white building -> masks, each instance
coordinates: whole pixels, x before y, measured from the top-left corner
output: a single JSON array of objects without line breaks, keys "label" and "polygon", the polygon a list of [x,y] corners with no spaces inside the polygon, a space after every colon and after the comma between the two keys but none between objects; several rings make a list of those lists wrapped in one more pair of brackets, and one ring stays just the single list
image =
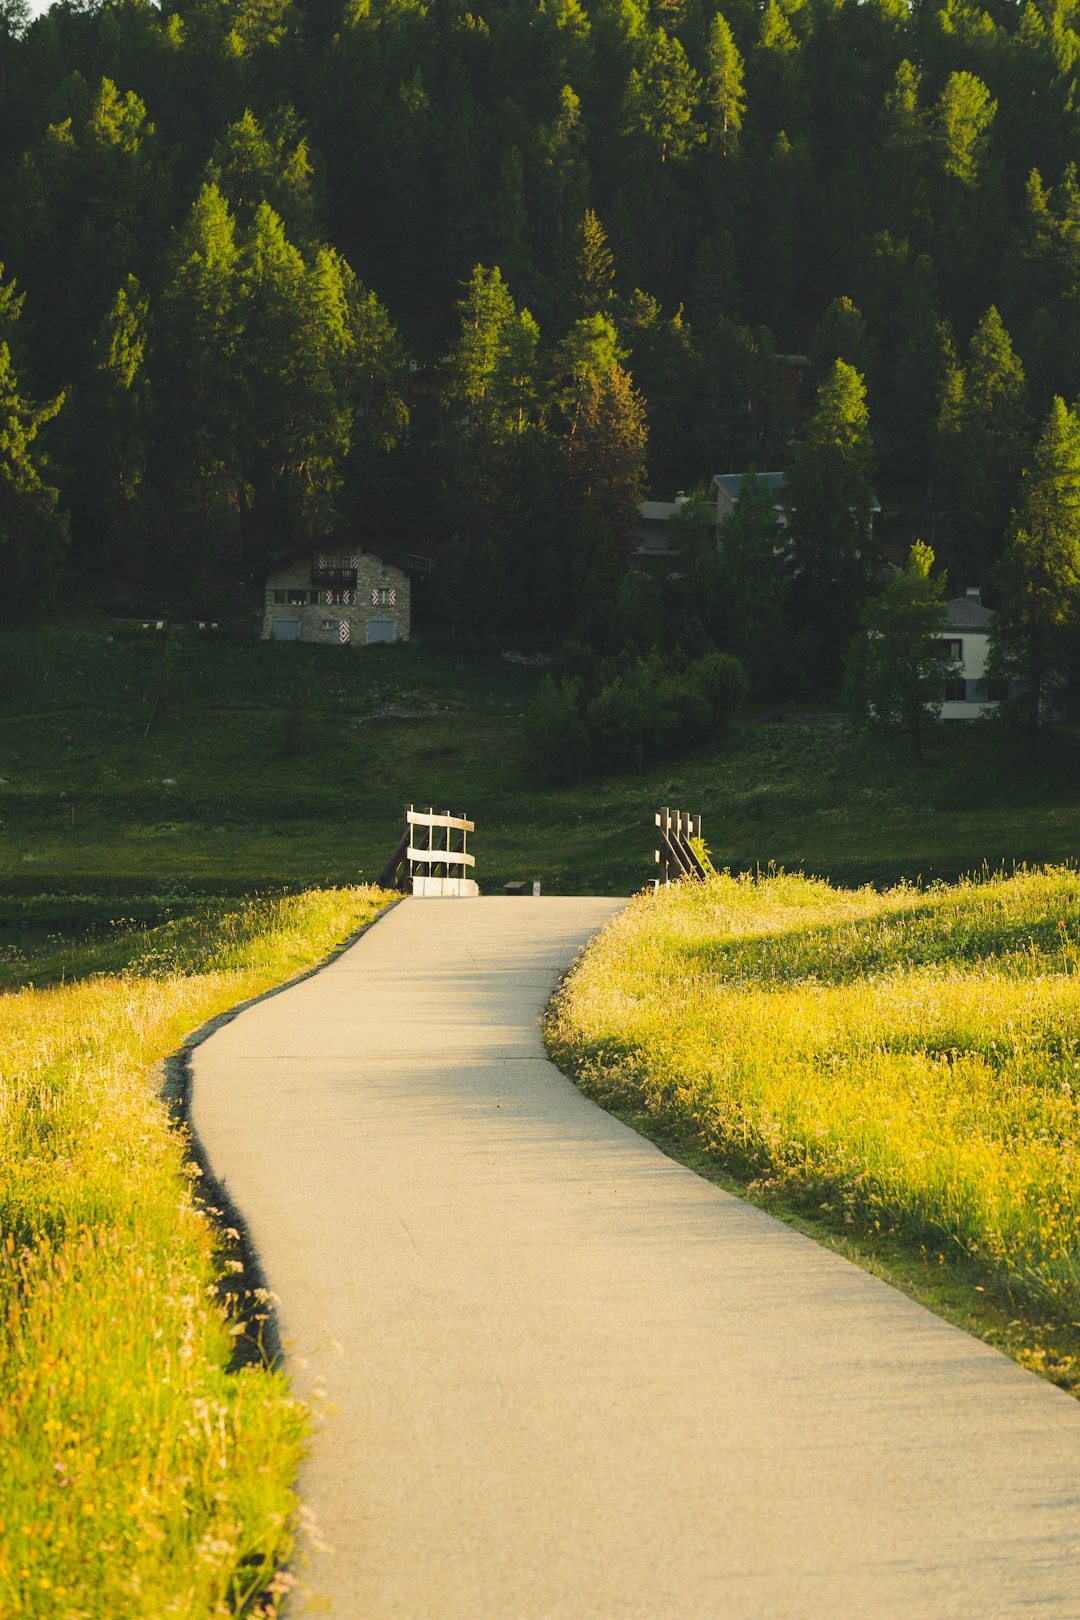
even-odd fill
[{"label": "white building", "polygon": [[948,601],[945,630],[942,640],[944,652],[950,663],[959,666],[947,685],[946,697],[941,716],[944,721],[972,720],[995,711],[1001,701],[1015,694],[1015,683],[988,680],[986,673],[990,629],[995,614],[982,603],[979,588],[969,588],[963,596]]}]

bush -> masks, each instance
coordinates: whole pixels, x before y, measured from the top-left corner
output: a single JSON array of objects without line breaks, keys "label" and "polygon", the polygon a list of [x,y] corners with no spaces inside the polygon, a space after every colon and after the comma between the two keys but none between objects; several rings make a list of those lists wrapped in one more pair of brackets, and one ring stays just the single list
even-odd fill
[{"label": "bush", "polygon": [[557,682],[549,675],[543,682],[536,697],[525,716],[525,740],[529,758],[544,781],[554,785],[567,785],[579,779],[583,772],[589,751],[589,735],[581,710],[581,688],[578,679],[565,679]]},{"label": "bush", "polygon": [[606,685],[589,706],[587,716],[590,733],[602,757],[616,767],[643,770],[645,762],[670,747],[679,733],[680,713],[674,683],[658,654],[654,652]]}]

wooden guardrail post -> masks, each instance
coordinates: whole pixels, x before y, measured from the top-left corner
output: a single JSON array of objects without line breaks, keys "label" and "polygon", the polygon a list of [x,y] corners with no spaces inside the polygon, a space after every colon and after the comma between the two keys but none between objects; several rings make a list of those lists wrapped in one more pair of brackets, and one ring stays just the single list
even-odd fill
[{"label": "wooden guardrail post", "polygon": [[703,882],[707,875],[706,868],[692,847],[691,839],[701,839],[701,816],[663,807],[654,817],[659,833],[660,848],[653,853],[659,868],[658,883],[664,884],[686,878]]},{"label": "wooden guardrail post", "polygon": [[480,889],[468,873],[475,865],[475,858],[467,849],[468,834],[475,830],[475,824],[466,817],[436,812],[430,806],[427,812],[419,811],[409,804],[405,809],[405,831],[379,879],[380,886],[398,888],[415,895],[471,897],[478,895]]}]

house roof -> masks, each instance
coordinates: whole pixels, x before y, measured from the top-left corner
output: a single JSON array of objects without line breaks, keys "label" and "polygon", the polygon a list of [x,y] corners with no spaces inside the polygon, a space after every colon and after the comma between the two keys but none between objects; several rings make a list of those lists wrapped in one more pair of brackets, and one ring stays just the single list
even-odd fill
[{"label": "house roof", "polygon": [[272,553],[267,570],[268,574],[302,556],[315,556],[321,551],[339,550],[345,548],[358,553],[365,552],[407,572],[423,572],[434,566],[431,559],[378,543],[365,542],[363,546],[348,536],[331,535],[318,542],[308,542],[291,546]]},{"label": "house roof", "polygon": [[[714,475],[712,482],[722,488],[732,501],[737,501],[744,474],[738,473]],[[755,474],[756,481],[778,491],[784,487],[786,480],[785,472],[762,472]]]},{"label": "house roof", "polygon": [[[713,475],[712,483],[721,487],[733,503],[737,502],[743,477],[741,473]],[[786,485],[786,475],[783,471],[756,473],[755,477],[758,484],[764,483],[775,492],[781,491]],[[871,494],[871,511],[875,514],[881,513],[881,507],[876,495]]]},{"label": "house roof", "polygon": [[983,605],[978,596],[966,595],[958,598],[950,599],[946,604],[947,611],[946,630],[974,632],[987,632],[995,616],[992,610]]}]

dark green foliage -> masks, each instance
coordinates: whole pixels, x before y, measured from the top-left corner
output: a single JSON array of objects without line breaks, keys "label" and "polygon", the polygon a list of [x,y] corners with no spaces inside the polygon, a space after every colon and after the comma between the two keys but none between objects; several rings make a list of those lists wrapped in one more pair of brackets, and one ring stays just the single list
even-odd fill
[{"label": "dark green foliage", "polygon": [[[24,394],[7,341],[0,340],[0,599],[10,611],[51,607],[57,591],[68,533],[48,459],[37,442],[41,428],[57,415],[64,403],[63,394],[47,404],[33,404]],[[12,283],[3,284],[3,268],[0,264],[0,311],[12,328],[22,306]]]},{"label": "dark green foliage", "polygon": [[1013,525],[1011,540],[994,573],[1003,601],[993,627],[991,666],[997,675],[1018,677],[1026,689],[1019,701],[1024,717],[1029,756],[1035,760],[1039,722],[1054,710],[1056,692],[1064,683],[1068,658],[1074,646],[1080,605],[1080,420],[1059,396],[1055,399],[1034,453],[1032,465],[1024,474],[1021,505]]},{"label": "dark green foliage", "polygon": [[583,774],[588,760],[589,733],[581,711],[580,682],[574,679],[557,681],[548,676],[525,716],[524,734],[529,760],[543,781],[558,786],[575,782]]},{"label": "dark green foliage", "polygon": [[[585,657],[585,676],[571,675],[545,681],[525,718],[525,736],[531,760],[542,779],[556,785],[574,781],[587,772],[603,769],[640,772],[661,757],[682,755],[705,742],[719,739],[748,691],[745,673],[737,660],[725,653],[710,653],[690,663],[664,656],[654,648],[647,656],[604,667]],[[564,651],[565,667],[581,662],[581,649]]]},{"label": "dark green foliage", "polygon": [[786,488],[791,556],[794,567],[793,603],[801,634],[803,671],[819,682],[831,682],[838,672],[840,655],[850,636],[872,572],[871,532],[873,456],[863,378],[843,360],[837,360],[819,390],[816,410],[807,425],[806,436],[795,455]]},{"label": "dark green foliage", "polygon": [[[267,548],[339,523],[437,560],[427,586],[431,616],[500,634],[585,634],[607,651],[621,624],[641,652],[659,592],[661,645],[702,635],[744,657],[760,691],[782,664],[808,689],[837,678],[837,652],[854,626],[871,565],[856,539],[870,473],[830,474],[812,396],[842,360],[868,387],[883,515],[877,540],[899,557],[913,533],[926,532],[959,586],[988,580],[1004,549],[1035,421],[1074,387],[1080,361],[1080,130],[1074,101],[1080,38],[1067,8],[902,5],[899,0],[731,0],[721,13],[699,0],[564,0],[540,7],[496,0],[477,11],[414,0],[189,0],[56,6],[36,21],[11,0],[0,8],[0,253],[27,299],[21,321],[0,306],[0,328],[20,400],[68,398],[55,422],[36,417],[56,509],[71,512],[69,563],[81,588],[210,589],[260,571]],[[695,591],[661,579],[651,594],[629,584],[637,496],[667,497],[752,465],[791,472],[790,556],[730,533],[723,579],[694,562]],[[801,397],[785,355],[810,357]]]},{"label": "dark green foliage", "polygon": [[922,763],[924,737],[929,723],[938,718],[945,695],[948,666],[943,655],[942,634],[946,623],[945,576],[932,576],[934,552],[920,541],[911,548],[905,569],[898,571],[880,594],[867,602],[861,614],[861,628],[848,651],[844,697],[854,720],[878,730],[903,732],[910,738],[915,759]]}]

